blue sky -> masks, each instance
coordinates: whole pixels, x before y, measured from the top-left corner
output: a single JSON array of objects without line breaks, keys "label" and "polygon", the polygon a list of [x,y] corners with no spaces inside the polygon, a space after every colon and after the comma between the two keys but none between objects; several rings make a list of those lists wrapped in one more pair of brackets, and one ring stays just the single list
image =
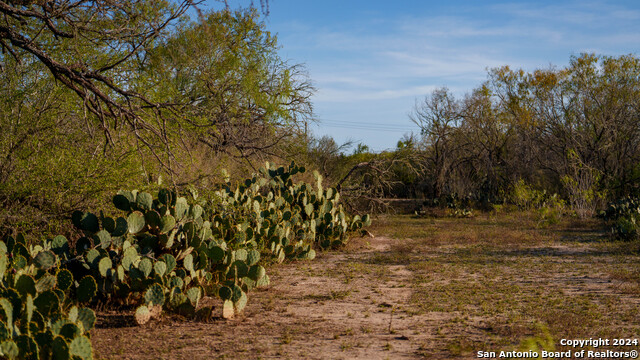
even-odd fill
[{"label": "blue sky", "polygon": [[[339,144],[349,140],[364,143],[376,151],[394,148],[403,135],[418,130],[408,117],[415,104],[436,88],[446,86],[460,97],[486,80],[487,69],[504,65],[527,70],[567,65],[571,56],[586,52],[608,55],[638,54],[640,47],[640,1],[436,1],[400,0],[396,1],[354,0],[269,0],[270,14],[266,19],[267,29],[278,34],[281,55],[293,63],[304,63],[317,90],[313,98],[317,123],[310,127],[316,136],[331,135]],[[249,4],[247,0],[228,1],[231,7]]]}]

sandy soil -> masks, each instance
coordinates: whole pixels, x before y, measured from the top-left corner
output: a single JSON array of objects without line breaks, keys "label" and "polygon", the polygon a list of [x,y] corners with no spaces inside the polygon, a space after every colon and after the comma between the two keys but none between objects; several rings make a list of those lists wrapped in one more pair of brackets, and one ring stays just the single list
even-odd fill
[{"label": "sandy soil", "polygon": [[101,324],[93,333],[92,339],[98,358],[149,359],[272,358],[341,359],[408,359],[419,358],[420,348],[429,344],[434,324],[449,316],[446,312],[414,315],[404,310],[411,295],[410,279],[411,273],[404,265],[384,265],[384,276],[366,271],[343,270],[351,264],[367,263],[372,254],[388,251],[394,240],[384,237],[356,239],[350,251],[322,253],[315,261],[285,264],[276,267],[276,272],[271,275],[271,286],[252,293],[245,313],[236,319],[228,320],[215,318],[207,323],[173,317],[166,317],[141,327],[133,325],[127,316],[102,313]]}]

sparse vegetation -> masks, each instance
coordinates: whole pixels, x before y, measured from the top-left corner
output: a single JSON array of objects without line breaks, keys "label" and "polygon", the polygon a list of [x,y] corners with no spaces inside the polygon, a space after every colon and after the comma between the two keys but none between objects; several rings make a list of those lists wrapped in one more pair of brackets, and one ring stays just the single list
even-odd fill
[{"label": "sparse vegetation", "polygon": [[[215,320],[209,324],[199,324],[176,319],[158,328],[145,327],[147,341],[151,343],[162,334],[176,334],[177,329],[194,332],[193,338],[176,340],[189,346],[216,348],[222,356],[235,357],[261,349],[261,356],[296,357],[301,348],[312,346],[316,351],[305,354],[309,358],[344,357],[473,358],[476,351],[515,351],[533,346],[549,350],[553,344],[558,352],[565,350],[558,342],[560,338],[619,337],[639,337],[640,328],[636,323],[636,302],[640,297],[640,282],[637,271],[640,260],[637,241],[609,241],[607,228],[599,221],[567,218],[543,228],[537,226],[535,212],[517,211],[500,215],[480,214],[473,218],[452,218],[422,219],[409,216],[383,216],[376,219],[370,229],[377,237],[353,239],[342,252],[319,253],[319,262],[276,264],[269,290],[254,292],[241,322],[226,322]],[[128,345],[113,340],[127,338],[135,329],[97,328],[92,338],[105,358]],[[188,347],[179,350],[176,345],[171,347],[174,359],[191,356]],[[233,336],[234,332],[251,333],[254,341],[248,343]],[[343,299],[332,299],[332,292],[347,292],[352,289],[359,289]],[[292,342],[283,345],[284,328],[292,336]],[[349,284],[341,283],[346,270],[352,275]],[[372,261],[383,254],[385,261]],[[142,358],[154,358],[155,351]],[[209,335],[214,328],[218,336]]]}]

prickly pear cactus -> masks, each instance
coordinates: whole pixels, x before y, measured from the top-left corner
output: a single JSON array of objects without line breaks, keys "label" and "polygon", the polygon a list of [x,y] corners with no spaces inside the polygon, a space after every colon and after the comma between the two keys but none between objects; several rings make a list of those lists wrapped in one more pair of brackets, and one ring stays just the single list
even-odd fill
[{"label": "prickly pear cactus", "polygon": [[268,163],[258,173],[235,186],[228,182],[210,198],[202,197],[192,187],[185,196],[162,188],[157,194],[135,191],[121,191],[113,197],[113,205],[121,213],[113,217],[78,211],[72,214],[73,224],[82,234],[73,247],[65,237],[59,236],[31,245],[20,235],[0,241],[0,334],[11,334],[0,338],[0,358],[70,358],[91,359],[93,353],[87,333],[95,326],[96,316],[89,306],[116,301],[137,305],[135,320],[142,325],[166,310],[189,316],[210,317],[211,307],[201,308],[202,297],[212,296],[220,298],[223,318],[232,317],[243,311],[254,288],[268,286],[270,281],[265,264],[291,260],[313,260],[319,250],[342,246],[348,239],[349,232],[359,231],[371,221],[368,215],[351,217],[344,211],[337,189],[323,186],[322,177],[316,173],[314,183],[294,182],[295,174],[305,173],[305,168],[294,165],[276,167]]}]

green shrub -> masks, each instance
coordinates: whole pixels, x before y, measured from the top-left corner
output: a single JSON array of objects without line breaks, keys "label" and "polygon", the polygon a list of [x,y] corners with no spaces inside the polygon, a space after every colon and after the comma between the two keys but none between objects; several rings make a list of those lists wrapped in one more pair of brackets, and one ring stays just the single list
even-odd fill
[{"label": "green shrub", "polygon": [[599,217],[605,221],[613,223],[611,230],[613,237],[623,240],[634,240],[640,238],[640,226],[639,222],[640,218],[640,200],[636,198],[626,197],[613,202],[609,203],[606,209],[599,214]]}]

